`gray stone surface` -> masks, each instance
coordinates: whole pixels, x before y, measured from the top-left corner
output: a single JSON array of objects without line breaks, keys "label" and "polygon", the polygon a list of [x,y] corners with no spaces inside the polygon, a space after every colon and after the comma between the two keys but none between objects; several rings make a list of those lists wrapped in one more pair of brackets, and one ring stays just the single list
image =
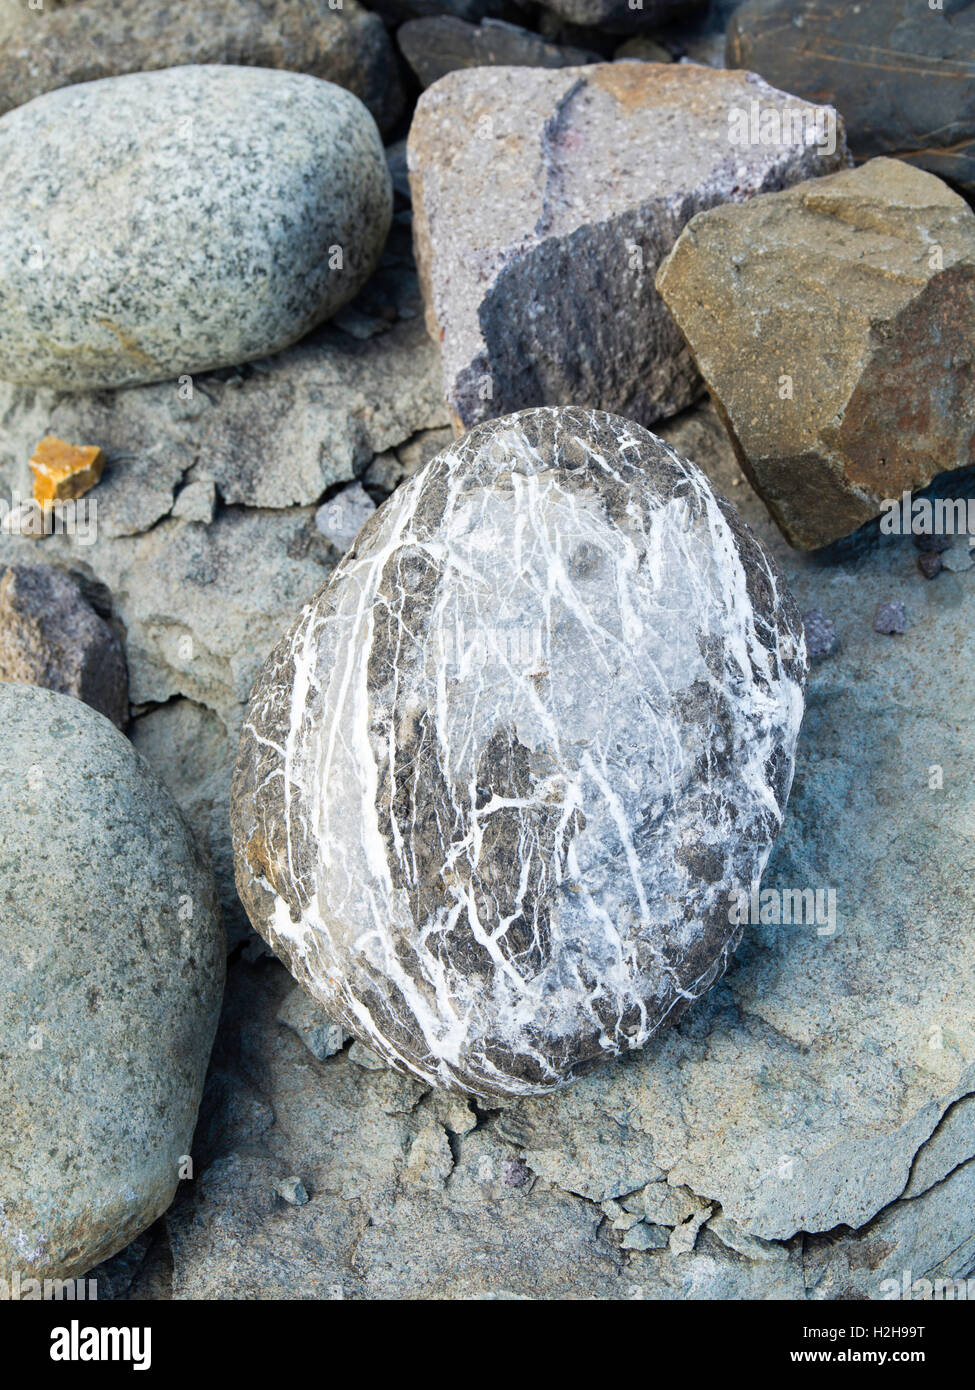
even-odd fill
[{"label": "gray stone surface", "polygon": [[194,0],[194,5],[148,4],[143,0],[87,0],[63,9],[45,2],[43,11],[29,12],[10,28],[9,41],[0,52],[0,113],[23,104],[42,93],[78,82],[185,65],[226,64],[290,70],[326,79],[351,91],[365,103],[382,130],[390,129],[403,111],[403,96],[391,45],[380,19],[352,0],[343,0],[338,9],[327,0]]},{"label": "gray stone surface", "polygon": [[315,516],[315,523],[318,530],[342,553],[350,547],[360,529],[375,511],[375,504],[359,482],[354,482],[342,489],[319,508]]},{"label": "gray stone surface", "polygon": [[641,0],[639,7],[633,6],[626,0],[542,0],[543,6],[562,19],[576,25],[603,29],[611,33],[632,33],[636,31],[651,31],[699,13],[706,8],[707,0]]},{"label": "gray stone surface", "polygon": [[0,681],[37,685],[79,699],[124,729],[129,719],[127,668],[122,644],[116,631],[94,610],[77,578],[48,566],[14,565],[0,571]]},{"label": "gray stone surface", "polygon": [[377,126],[362,104],[344,89],[305,75],[246,67],[190,66],[110,78],[53,91],[0,117],[0,172],[5,192],[0,214],[0,378],[77,390],[160,380],[257,358],[288,346],[351,299],[376,267],[389,229],[393,196]]},{"label": "gray stone surface", "polygon": [[538,34],[506,22],[488,19],[475,26],[451,15],[407,21],[396,33],[397,44],[422,86],[426,88],[448,72],[466,68],[489,66],[519,66],[553,68],[576,66],[600,60],[600,55],[583,49],[549,43]]},{"label": "gray stone surface", "polygon": [[655,270],[694,213],[841,168],[846,160],[841,124],[835,154],[782,138],[773,145],[745,145],[732,142],[731,111],[749,111],[753,100],[777,112],[797,102],[749,74],[720,72],[694,65],[623,62],[554,71],[507,68],[450,73],[420,98],[408,141],[415,246],[431,336],[442,346],[445,391],[456,428],[535,405],[581,405],[610,410],[648,425],[689,405],[700,391],[700,379],[683,340],[654,286]]},{"label": "gray stone surface", "polygon": [[0,906],[0,1107],[4,1116],[4,1141],[0,1164],[0,1277],[73,1277],[123,1247],[165,1210],[177,1189],[181,1157],[189,1152],[223,985],[224,945],[213,882],[175,805],[111,723],[76,700],[31,686],[0,684],[0,713],[4,734],[0,750],[0,867],[4,890]]},{"label": "gray stone surface", "polygon": [[967,466],[974,459],[975,403],[971,389],[975,326],[975,216],[962,198],[937,178],[898,160],[881,159],[736,206],[728,205],[701,213],[686,227],[657,275],[657,287],[682,332],[727,424],[743,466],[793,545],[810,549],[839,539],[882,512],[884,501],[924,487],[939,473]]},{"label": "gray stone surface", "polygon": [[741,934],[729,912],[731,894],[757,882],[782,819],[802,709],[805,654],[799,615],[775,567],[698,471],[633,423],[597,412],[546,409],[490,421],[437,457],[363,528],[336,573],[273,652],[252,695],[231,792],[238,889],[254,925],[333,1016],[386,1060],[434,1083],[488,1097],[549,1091],[671,1026],[723,973]]}]

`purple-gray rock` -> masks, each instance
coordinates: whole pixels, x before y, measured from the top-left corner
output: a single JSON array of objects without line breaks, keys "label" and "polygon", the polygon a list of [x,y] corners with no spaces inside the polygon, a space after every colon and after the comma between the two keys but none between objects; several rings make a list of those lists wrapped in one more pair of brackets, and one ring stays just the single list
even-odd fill
[{"label": "purple-gray rock", "polygon": [[53,566],[11,565],[0,574],[0,681],[37,685],[81,700],[124,730],[129,718],[127,664],[118,634],[90,605],[78,580]]},{"label": "purple-gray rock", "polygon": [[467,68],[490,66],[514,66],[560,68],[600,61],[600,55],[580,48],[558,45],[547,41],[538,34],[503,21],[487,19],[476,26],[453,16],[438,16],[409,21],[401,26],[396,35],[398,45],[421,85],[426,88],[450,71]]},{"label": "purple-gray rock", "polygon": [[698,469],[634,423],[596,411],[541,409],[482,424],[429,463],[366,523],[346,557],[273,652],[253,692],[238,755],[231,802],[238,889],[254,925],[328,1014],[390,1065],[430,1083],[484,1097],[536,1094],[555,1089],[671,1025],[722,976],[741,936],[731,897],[759,879],[785,811],[803,702],[805,651],[799,612],[771,558]]},{"label": "purple-gray rock", "polygon": [[906,630],[907,623],[905,603],[895,600],[889,600],[878,603],[874,617],[873,627],[876,632],[887,635],[903,634]]}]

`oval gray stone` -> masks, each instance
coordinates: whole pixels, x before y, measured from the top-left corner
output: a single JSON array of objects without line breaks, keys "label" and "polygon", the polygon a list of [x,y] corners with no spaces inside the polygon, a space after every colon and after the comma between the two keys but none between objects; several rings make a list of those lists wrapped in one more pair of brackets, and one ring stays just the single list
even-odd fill
[{"label": "oval gray stone", "polygon": [[188,1155],[220,1005],[224,971],[224,944],[214,883],[176,806],[122,734],[104,717],[69,696],[30,686],[0,683],[0,786],[0,1059],[0,1116],[0,1278],[74,1278],[123,1247],[167,1208],[176,1192],[182,1155]]},{"label": "oval gray stone", "polygon": [[356,97],[337,86],[303,74],[242,67],[188,66],[87,82],[48,93],[0,117],[0,378],[79,391],[159,380],[239,363],[278,351],[333,314],[359,290],[378,262],[391,222],[393,192],[376,123]]},{"label": "oval gray stone", "polygon": [[640,426],[606,413],[549,407],[483,423],[436,457],[368,521],[338,568],[270,657],[253,693],[235,772],[231,804],[239,891],[255,926],[328,1013],[393,1066],[437,1084],[486,1097],[545,1093],[675,1022],[722,975],[740,938],[729,897],[758,880],[783,817],[802,712],[806,659],[800,615],[773,560],[698,469]]}]

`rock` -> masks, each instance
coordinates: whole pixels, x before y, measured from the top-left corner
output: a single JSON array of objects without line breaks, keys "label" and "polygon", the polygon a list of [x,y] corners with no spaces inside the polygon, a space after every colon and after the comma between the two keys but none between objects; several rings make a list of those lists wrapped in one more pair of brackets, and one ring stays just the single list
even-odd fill
[{"label": "rock", "polygon": [[209,525],[214,519],[216,508],[216,489],[213,480],[201,478],[190,482],[181,488],[173,503],[172,515],[182,520]]},{"label": "rock", "polygon": [[657,29],[704,9],[707,0],[641,0],[640,5],[631,5],[629,0],[542,0],[544,7],[571,24],[603,29],[611,33],[631,33],[638,30]]},{"label": "rock", "polygon": [[300,987],[296,986],[283,1002],[277,1016],[279,1022],[292,1029],[301,1039],[311,1054],[322,1062],[340,1051],[348,1037],[340,1025],[331,1021],[320,1008]]},{"label": "rock", "polygon": [[93,446],[71,446],[51,434],[42,439],[28,462],[34,476],[33,491],[34,500],[43,505],[80,497],[100,480],[104,464],[104,456],[100,448]]},{"label": "rock", "polygon": [[47,566],[14,565],[0,571],[0,682],[13,682],[44,687],[84,702],[124,730],[128,722],[128,680],[124,654],[118,635],[88,602],[78,581],[70,575]]},{"label": "rock", "polygon": [[391,129],[403,110],[403,97],[392,49],[381,21],[353,0],[343,0],[339,9],[325,0],[198,0],[190,10],[179,6],[146,4],[139,0],[85,0],[85,4],[57,10],[49,3],[27,23],[18,25],[0,56],[0,114],[53,89],[92,80],[186,65],[226,64],[289,70],[325,79],[352,92],[366,105],[382,130]]},{"label": "rock", "polygon": [[442,1188],[453,1167],[453,1159],[445,1130],[439,1124],[430,1124],[418,1133],[412,1142],[404,1173],[407,1181],[423,1187]]},{"label": "rock", "polygon": [[808,655],[811,661],[823,660],[836,649],[836,634],[834,624],[818,607],[805,612],[802,617]]},{"label": "rock", "polygon": [[5,1057],[0,1089],[6,1132],[0,1174],[0,1274],[4,1277],[73,1278],[126,1245],[164,1211],[176,1193],[183,1156],[188,1154],[221,999],[224,949],[213,883],[174,804],[113,725],[77,701],[32,686],[0,685],[4,738],[0,752],[0,856],[4,887],[0,919],[0,1049]]},{"label": "rock", "polygon": [[940,553],[924,552],[918,556],[918,567],[926,579],[934,579],[943,567]]},{"label": "rock", "polygon": [[47,421],[67,437],[100,439],[106,456],[105,472],[96,492],[98,540],[143,532],[174,510],[174,491],[191,468],[204,467],[226,503],[277,509],[317,502],[329,488],[362,474],[378,452],[410,444],[417,435],[447,423],[437,352],[418,320],[394,323],[388,332],[361,343],[328,326],[275,358],[250,364],[226,379],[214,374],[109,393],[67,395],[49,390],[37,391],[0,383],[0,409],[5,427],[0,442],[0,464],[13,487],[30,490],[21,464]]},{"label": "rock", "polygon": [[626,40],[614,50],[613,58],[617,61],[627,59],[635,60],[661,62],[673,62],[673,55],[660,44],[646,37],[639,36]]},{"label": "rock", "polygon": [[603,408],[647,424],[687,406],[700,391],[700,380],[678,331],[653,287],[655,269],[694,212],[842,167],[842,137],[834,155],[803,145],[740,146],[730,139],[729,115],[759,100],[775,110],[796,102],[749,75],[722,73],[691,65],[612,63],[558,71],[485,69],[449,74],[421,97],[409,135],[408,156],[414,203],[414,240],[430,335],[441,343],[446,396],[457,430],[526,406],[573,403]]},{"label": "rock", "polygon": [[975,563],[975,557],[970,549],[965,544],[958,546],[953,546],[940,556],[942,567],[949,572],[957,573],[964,572],[972,568]]},{"label": "rock", "polygon": [[874,631],[884,634],[904,634],[907,625],[905,606],[902,602],[892,600],[878,603],[875,613],[873,625]]},{"label": "rock", "polygon": [[838,6],[831,0],[749,0],[732,15],[727,36],[727,66],[755,70],[773,84],[813,100],[830,102],[844,115],[851,150],[859,160],[884,155],[901,157],[971,192],[975,190],[975,107],[970,99],[972,53],[975,48],[975,12],[969,4],[916,4],[911,0],[870,0],[869,4]]},{"label": "rock", "polygon": [[433,1083],[487,1097],[539,1093],[563,1084],[608,1056],[636,1048],[674,1021],[723,974],[737,942],[728,895],[760,876],[789,794],[792,752],[801,716],[805,656],[799,616],[773,567],[698,471],[633,423],[580,410],[543,410],[488,423],[435,459],[360,531],[353,549],[268,659],[245,721],[231,799],[239,891],[253,924],[330,1014],[392,1065]]},{"label": "rock", "polygon": [[375,510],[375,505],[361,484],[355,481],[339,491],[316,511],[315,522],[317,529],[333,543],[340,552],[346,551],[352,544],[359,531]]},{"label": "rock", "polygon": [[549,68],[563,68],[599,61],[599,54],[581,49],[561,46],[547,42],[539,35],[503,21],[485,19],[478,27],[450,15],[407,21],[396,34],[398,46],[424,89],[446,74],[459,69],[489,66],[519,66]]},{"label": "rock", "polygon": [[275,1192],[288,1204],[294,1206],[303,1206],[309,1202],[309,1194],[300,1179],[295,1176],[291,1176],[280,1181],[275,1184]]},{"label": "rock", "polygon": [[[161,380],[258,358],[286,347],[349,301],[377,265],[390,224],[392,191],[376,124],[357,98],[340,88],[305,75],[254,68],[199,66],[114,77],[53,91],[0,117],[0,173],[6,191],[0,213],[0,378],[77,390]],[[111,184],[112,197],[91,198],[90,189]]]},{"label": "rock", "polygon": [[970,462],[975,415],[968,365],[975,342],[975,217],[962,199],[937,179],[898,161],[876,160],[863,167],[698,216],[685,230],[657,276],[657,287],[681,329],[732,435],[739,459],[791,544],[811,549],[847,535],[880,512],[883,502]]}]

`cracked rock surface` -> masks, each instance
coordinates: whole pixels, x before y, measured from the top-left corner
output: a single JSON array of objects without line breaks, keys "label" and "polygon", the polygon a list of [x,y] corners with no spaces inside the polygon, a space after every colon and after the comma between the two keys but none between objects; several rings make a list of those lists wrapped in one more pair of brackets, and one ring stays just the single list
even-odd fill
[{"label": "cracked rock surface", "polygon": [[836,153],[802,144],[738,145],[730,139],[729,112],[759,101],[766,108],[796,107],[796,101],[750,74],[722,72],[698,65],[624,62],[563,69],[483,68],[449,74],[420,96],[407,149],[414,208],[414,240],[431,337],[441,343],[445,392],[457,430],[523,408],[541,405],[583,405],[618,413],[647,425],[692,403],[701,383],[682,338],[654,288],[655,270],[693,214],[730,200],[735,202],[843,167],[846,157],[841,122]]},{"label": "cracked rock surface", "polygon": [[329,1012],[386,1060],[430,1082],[488,1097],[549,1091],[672,1024],[723,974],[740,934],[729,915],[729,895],[759,879],[783,814],[802,709],[805,652],[799,615],[778,571],[699,470],[632,422],[595,412],[543,409],[488,422],[438,456],[365,525],[333,577],[274,651],[252,694],[231,795],[239,890],[255,926]]},{"label": "cracked rock surface", "polygon": [[657,287],[681,329],[731,433],[740,460],[791,544],[805,548],[819,547],[848,534],[881,512],[883,501],[926,486],[937,474],[971,464],[975,428],[975,216],[962,198],[940,180],[899,161],[880,160],[734,207],[717,208],[693,218],[658,273]]}]

